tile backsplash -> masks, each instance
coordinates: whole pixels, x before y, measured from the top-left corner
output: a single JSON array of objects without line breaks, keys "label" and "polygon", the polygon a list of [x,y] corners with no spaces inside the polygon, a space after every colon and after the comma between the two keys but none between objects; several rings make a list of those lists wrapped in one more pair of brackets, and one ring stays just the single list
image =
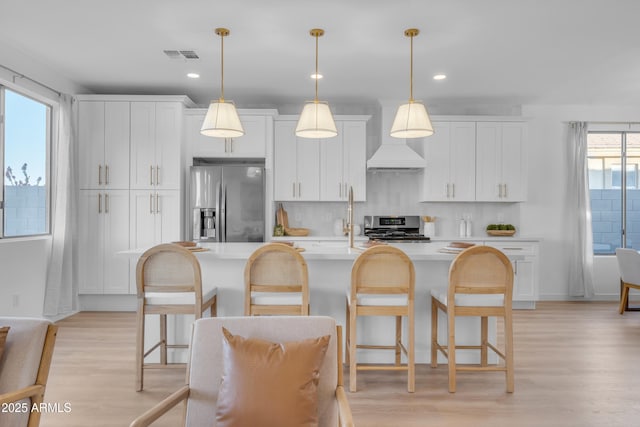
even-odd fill
[{"label": "tile backsplash", "polygon": [[[458,237],[458,222],[465,214],[471,219],[474,236],[484,235],[484,229],[488,223],[512,223],[521,234],[527,231],[519,228],[520,204],[516,203],[430,202],[419,202],[420,183],[423,175],[418,172],[402,172],[368,172],[367,177],[367,202],[355,202],[355,223],[362,226],[364,215],[425,215],[436,216],[436,236],[445,237]],[[310,228],[310,236],[333,236],[334,221],[347,217],[347,202],[283,202],[283,206],[287,210],[290,226]]]}]

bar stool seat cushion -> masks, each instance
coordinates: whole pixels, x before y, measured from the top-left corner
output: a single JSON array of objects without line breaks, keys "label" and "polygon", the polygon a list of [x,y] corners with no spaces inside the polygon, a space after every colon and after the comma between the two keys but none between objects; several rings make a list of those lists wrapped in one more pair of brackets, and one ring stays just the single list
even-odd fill
[{"label": "bar stool seat cushion", "polygon": [[[408,303],[408,299],[407,294],[357,294],[357,299],[356,304],[360,306],[406,306]],[[351,294],[349,289],[346,292],[348,303],[351,304]]]},{"label": "bar stool seat cushion", "polygon": [[291,293],[253,292],[251,295],[251,304],[258,305],[302,305],[302,293]]},{"label": "bar stool seat cushion", "polygon": [[[160,305],[170,305],[195,304],[195,292],[175,292],[171,293],[163,292],[148,292],[144,294],[147,304]],[[217,295],[217,287],[215,287],[208,289],[203,289],[203,302],[207,301]]]}]

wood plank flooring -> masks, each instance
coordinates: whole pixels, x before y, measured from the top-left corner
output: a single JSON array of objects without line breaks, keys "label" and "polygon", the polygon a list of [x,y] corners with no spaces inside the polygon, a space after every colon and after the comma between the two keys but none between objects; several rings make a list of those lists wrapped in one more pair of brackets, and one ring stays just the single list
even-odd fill
[{"label": "wood plank flooring", "polygon": [[[356,424],[360,426],[494,426],[564,426],[640,426],[640,312],[628,312],[621,316],[617,314],[617,303],[541,302],[536,310],[519,310],[514,312],[515,348],[515,394],[505,394],[504,373],[458,373],[457,394],[448,394],[446,365],[433,370],[427,365],[418,365],[415,394],[406,393],[406,374],[402,372],[358,372],[358,392],[348,394]],[[106,426],[127,426],[133,419],[174,390],[184,381],[184,372],[176,370],[147,372],[145,392],[134,392],[135,313],[98,313],[84,312],[59,322],[60,327],[45,401],[58,404],[70,403],[70,413],[44,413],[41,425],[45,427]],[[154,425],[163,426],[179,426],[181,410],[176,410]],[[429,333],[417,325],[417,333]],[[349,374],[345,369],[345,384]]]}]

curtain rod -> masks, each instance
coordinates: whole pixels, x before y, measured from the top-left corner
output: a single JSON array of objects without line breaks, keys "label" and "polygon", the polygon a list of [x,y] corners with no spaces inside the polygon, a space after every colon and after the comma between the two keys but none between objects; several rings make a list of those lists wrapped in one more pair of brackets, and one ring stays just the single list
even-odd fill
[{"label": "curtain rod", "polygon": [[29,77],[10,68],[1,64],[0,63],[0,68],[2,68],[14,74],[13,79],[13,83],[15,83],[15,78],[17,77],[28,80],[52,92],[56,94],[57,94],[59,98],[62,94],[62,93],[44,84]]}]

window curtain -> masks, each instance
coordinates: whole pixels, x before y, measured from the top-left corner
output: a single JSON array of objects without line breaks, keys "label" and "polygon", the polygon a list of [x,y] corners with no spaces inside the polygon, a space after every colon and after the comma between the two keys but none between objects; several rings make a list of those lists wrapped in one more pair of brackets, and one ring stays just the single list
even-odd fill
[{"label": "window curtain", "polygon": [[62,318],[76,311],[78,305],[73,256],[74,226],[76,222],[76,211],[75,164],[72,160],[75,150],[76,133],[74,100],[70,95],[60,94],[58,112],[53,134],[52,146],[51,221],[51,246],[47,271],[44,304],[44,316],[55,319]]},{"label": "window curtain", "polygon": [[575,297],[593,297],[594,293],[593,274],[593,243],[588,175],[587,150],[587,132],[588,124],[584,122],[569,123],[568,136],[568,186],[568,212],[569,252],[570,256],[569,269],[569,295]]}]

